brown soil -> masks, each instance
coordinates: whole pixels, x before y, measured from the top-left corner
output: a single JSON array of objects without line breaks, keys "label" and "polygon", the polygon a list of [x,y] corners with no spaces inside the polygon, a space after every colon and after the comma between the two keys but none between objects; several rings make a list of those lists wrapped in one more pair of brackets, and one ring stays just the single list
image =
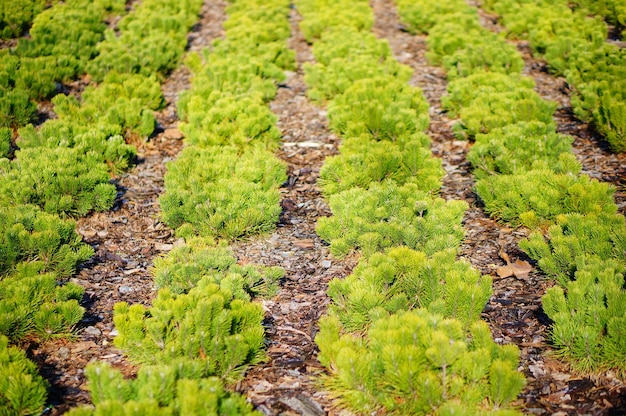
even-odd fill
[{"label": "brown soil", "polygon": [[[261,301],[266,311],[268,361],[249,370],[244,380],[235,386],[264,414],[299,415],[340,414],[314,377],[323,373],[314,342],[318,321],[329,301],[325,293],[329,279],[346,277],[357,262],[356,256],[340,261],[330,257],[326,244],[315,234],[315,219],[331,214],[315,182],[325,157],[338,153],[339,139],[329,132],[325,110],[307,101],[301,65],[296,72],[289,74],[271,105],[283,134],[283,144],[277,155],[288,164],[288,180],[281,190],[283,211],[274,233],[233,244],[239,262],[282,266],[287,273],[277,297]],[[474,267],[494,277],[494,293],[483,313],[498,343],[514,343],[521,348],[521,368],[529,382],[517,402],[524,412],[536,414],[626,414],[626,385],[609,373],[586,378],[575,375],[563,363],[553,358],[548,340],[549,321],[541,310],[541,297],[550,284],[537,269],[526,278],[497,278],[495,268],[505,264],[498,252],[504,251],[513,259],[527,259],[516,244],[528,231],[503,227],[486,216],[473,189],[474,180],[465,156],[472,143],[455,140],[450,130],[453,123],[440,108],[440,98],[446,91],[445,73],[425,61],[425,38],[406,33],[390,0],[372,0],[376,18],[375,35],[388,39],[397,59],[415,69],[412,84],[421,88],[431,105],[432,154],[442,159],[446,174],[440,196],[447,199],[464,199],[471,205],[464,218],[466,237],[461,253]],[[90,402],[82,369],[92,360],[107,361],[131,377],[136,370],[112,344],[116,332],[112,320],[113,304],[120,301],[149,304],[155,293],[150,268],[154,257],[171,250],[178,242],[171,230],[159,220],[158,196],[162,193],[165,163],[175,158],[182,145],[175,106],[179,93],[189,87],[189,72],[181,68],[172,74],[163,87],[167,105],[159,115],[159,134],[139,146],[138,165],[115,182],[120,190],[116,206],[110,212],[95,214],[79,220],[78,230],[97,253],[72,279],[86,288],[84,303],[87,313],[77,329],[76,340],[56,340],[30,346],[29,352],[51,384],[49,414],[60,414],[77,405]],[[575,151],[584,166],[585,173],[618,186],[616,199],[623,213],[625,208],[625,155],[610,154],[588,126],[572,117],[566,82],[547,74],[545,64],[531,58],[526,44],[518,44],[527,61],[526,73],[536,79],[538,93],[559,103],[559,130],[575,136]],[[198,50],[222,35],[225,1],[206,2],[201,21],[190,36],[190,49]],[[298,64],[313,60],[311,50],[296,27],[300,17],[294,9],[291,16],[293,34],[289,45],[297,52]]]}]

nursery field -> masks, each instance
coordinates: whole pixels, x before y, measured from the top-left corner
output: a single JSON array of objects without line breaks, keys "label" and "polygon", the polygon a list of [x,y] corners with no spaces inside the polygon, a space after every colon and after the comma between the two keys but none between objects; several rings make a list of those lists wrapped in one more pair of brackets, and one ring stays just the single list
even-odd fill
[{"label": "nursery field", "polygon": [[497,0],[69,0],[0,2],[0,414],[15,415],[387,415],[626,415],[626,37],[626,9],[619,1]]}]

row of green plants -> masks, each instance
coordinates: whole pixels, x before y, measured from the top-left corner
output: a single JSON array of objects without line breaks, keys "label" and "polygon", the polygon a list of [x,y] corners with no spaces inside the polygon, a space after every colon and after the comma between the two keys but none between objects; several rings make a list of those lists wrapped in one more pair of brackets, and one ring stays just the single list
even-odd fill
[{"label": "row of green plants", "polygon": [[367,1],[300,0],[295,4],[303,18],[300,25],[305,37],[312,42],[316,63],[304,66],[310,99],[327,104],[330,128],[343,139],[339,155],[328,158],[321,170],[319,183],[332,211],[332,216],[318,220],[317,232],[330,246],[331,253],[338,258],[357,251],[362,257],[351,275],[344,279],[334,279],[329,283],[328,294],[331,299],[327,315],[320,320],[320,331],[315,340],[320,349],[319,360],[330,371],[323,381],[340,405],[358,413],[425,414],[518,414],[510,405],[525,384],[524,376],[517,372],[520,351],[514,346],[498,346],[492,339],[488,326],[480,320],[480,314],[491,294],[491,281],[464,261],[457,260],[458,248],[464,236],[461,221],[468,204],[461,201],[446,201],[436,196],[444,174],[440,160],[430,155],[430,138],[423,133],[429,124],[428,105],[419,89],[408,84],[413,71],[394,60],[387,41],[376,38],[371,32],[373,13]]},{"label": "row of green plants", "polygon": [[276,93],[277,83],[284,80],[284,70],[294,68],[294,55],[285,44],[290,34],[288,1],[236,0],[226,8],[225,37],[214,42],[211,48],[188,56],[186,62],[193,75],[192,86],[179,99],[180,128],[185,134],[185,148],[167,167],[164,193],[160,199],[163,220],[186,242],[154,262],[153,275],[158,292],[150,307],[138,304],[117,303],[114,310],[114,323],[119,333],[114,342],[139,369],[136,379],[124,379],[119,371],[103,363],[90,364],[86,369],[94,406],[72,410],[71,415],[155,414],[208,415],[257,414],[242,396],[226,389],[241,379],[247,368],[264,360],[263,308],[254,299],[275,294],[284,272],[281,268],[239,265],[228,245],[229,241],[267,231],[274,227],[280,211],[278,188],[286,179],[285,166],[272,153],[278,146],[280,138],[275,117],[268,108],[268,102]]},{"label": "row of green plants", "polygon": [[554,73],[565,76],[568,83],[574,90],[571,101],[576,116],[584,121],[591,122],[597,131],[605,137],[613,151],[620,152],[626,151],[626,57],[625,50],[614,44],[606,42],[607,34],[607,26],[600,16],[592,17],[588,16],[588,4],[593,3],[592,12],[605,7],[616,11],[615,19],[622,19],[622,24],[626,16],[626,7],[620,2],[600,2],[573,2],[584,3],[583,7],[572,10],[568,1],[520,0],[484,0],[483,5],[487,10],[497,13],[509,37],[528,39],[535,55],[545,59]]},{"label": "row of green plants", "polygon": [[[61,84],[77,78],[84,74],[86,66],[97,54],[97,45],[103,38],[107,20],[125,13],[125,0],[70,0],[66,2],[56,4],[40,13],[34,18],[29,37],[19,39],[15,47],[0,50],[0,127],[16,129],[25,125],[35,118],[37,110],[37,101],[48,99],[59,92]],[[3,3],[9,3],[19,6],[20,1],[11,1]]]},{"label": "row of green plants", "polygon": [[47,0],[2,0],[0,3],[0,39],[8,39],[20,36],[30,27],[34,18],[45,9]]},{"label": "row of green plants", "polygon": [[[93,249],[81,241],[72,218],[85,215],[93,211],[106,211],[112,207],[117,191],[110,178],[129,166],[136,151],[127,141],[134,134],[144,137],[152,132],[155,124],[153,110],[161,106],[163,101],[157,76],[110,72],[101,84],[88,86],[80,99],[61,95],[53,98],[58,118],[46,122],[38,129],[30,125],[20,129],[17,144],[20,148],[9,158],[0,159],[0,277],[0,332],[13,344],[20,344],[32,339],[44,340],[54,337],[68,337],[85,312],[80,305],[84,289],[66,281],[74,272],[77,265],[91,257]],[[63,42],[55,36],[66,36],[73,49],[84,34],[86,45],[95,45],[96,37],[89,31],[80,32],[81,11],[91,15],[86,20],[97,18],[102,23],[103,10],[109,12],[116,7],[124,11],[124,2],[81,3],[77,0],[59,4],[41,13],[32,28],[33,44],[19,43],[14,52],[20,60],[29,55],[46,57],[58,52],[46,49],[48,44],[54,49]],[[41,378],[31,377],[28,366],[22,366],[23,372],[2,372],[2,380],[14,387],[0,393],[0,400],[12,404],[6,408],[7,414],[35,414],[41,411],[45,402],[45,387]],[[203,2],[195,0],[193,9],[190,3],[173,11],[191,26]],[[142,13],[142,9],[163,6],[177,8],[178,1],[154,0],[142,2],[129,16]],[[71,20],[76,17],[75,34],[60,30]],[[92,52],[84,52],[83,72],[89,62]],[[10,129],[3,129],[3,138],[13,134]],[[184,45],[176,53],[179,58],[184,51]],[[19,381],[30,376],[31,384]]]},{"label": "row of green plants", "polygon": [[[572,138],[557,133],[552,118],[553,104],[542,100],[533,90],[533,81],[515,72],[506,75],[501,69],[489,66],[463,78],[456,78],[454,73],[442,103],[451,115],[459,117],[457,132],[475,141],[467,157],[472,164],[477,178],[476,189],[485,206],[485,211],[495,218],[514,226],[525,226],[534,231],[518,244],[557,285],[547,291],[543,299],[544,310],[553,321],[551,338],[557,353],[567,359],[574,369],[582,373],[589,373],[612,369],[624,376],[626,368],[626,345],[624,338],[626,327],[626,285],[624,280],[626,240],[626,224],[613,199],[614,187],[579,174],[581,167],[571,151]],[[434,37],[451,28],[449,21],[457,21],[450,38],[479,27],[476,10],[455,0],[441,1],[424,0],[420,2],[399,2],[400,16],[417,31],[427,32],[429,45],[441,43]],[[449,53],[472,60],[472,45],[483,32],[488,38],[494,35],[482,28]],[[425,21],[439,22],[432,25],[419,26]],[[473,18],[462,21],[460,15]]]},{"label": "row of green plants", "polygon": [[622,30],[622,39],[626,33],[623,28],[626,28],[626,5],[622,2],[618,0],[604,0],[600,1],[588,0],[572,0],[572,5],[580,9],[585,13],[589,15],[597,15],[601,16],[609,23],[616,26]]}]

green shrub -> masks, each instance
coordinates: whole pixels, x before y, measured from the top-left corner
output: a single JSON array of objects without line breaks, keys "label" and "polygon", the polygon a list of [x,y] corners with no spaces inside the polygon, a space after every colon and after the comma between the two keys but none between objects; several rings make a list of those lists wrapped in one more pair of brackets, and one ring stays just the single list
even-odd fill
[{"label": "green shrub", "polygon": [[369,259],[361,261],[350,276],[344,279],[334,279],[329,283],[328,294],[333,302],[329,307],[329,314],[338,318],[346,332],[360,332],[367,328],[372,319],[391,314],[416,308],[424,308],[439,313],[448,318],[458,319],[467,328],[478,319],[491,294],[491,280],[471,267],[469,263],[455,261],[455,250],[450,250],[436,253],[431,257],[403,246],[389,249],[384,253],[375,253]]},{"label": "green shrub", "polygon": [[105,164],[90,154],[82,154],[75,149],[63,148],[48,149],[44,151],[34,148],[17,151],[15,160],[9,161],[0,159],[0,205],[11,206],[26,204],[39,205],[45,212],[82,216],[91,211],[107,211],[112,205],[117,194],[115,186],[109,183],[109,174]]},{"label": "green shrub", "polygon": [[184,133],[188,143],[204,147],[219,145],[234,145],[244,148],[251,144],[272,150],[277,148],[281,135],[276,125],[276,117],[265,104],[262,97],[256,94],[235,95],[214,91],[207,98],[200,95],[192,95],[183,106],[180,112],[186,117],[187,122],[181,123],[180,128]]},{"label": "green shrub", "polygon": [[624,276],[626,265],[623,261],[603,260],[591,255],[586,255],[586,263],[576,270],[574,280],[565,282],[564,287],[556,286],[548,289],[542,300],[544,311],[554,322],[551,332],[551,337],[559,355],[568,359],[576,372],[587,374],[613,369],[622,376],[626,373],[626,342],[624,336],[626,332],[626,283]]},{"label": "green shrub", "polygon": [[10,128],[24,125],[31,122],[36,112],[36,105],[31,101],[27,92],[21,89],[9,90],[0,87],[1,94],[0,97],[0,128]]},{"label": "green shrub", "polygon": [[84,288],[72,283],[59,285],[53,273],[42,274],[37,265],[30,264],[19,266],[15,273],[4,277],[0,281],[0,334],[7,336],[14,342],[18,342],[29,336],[34,336],[44,340],[54,337],[69,335],[75,326],[83,316],[84,310],[79,304],[82,299]]},{"label": "green shrub", "polygon": [[206,363],[205,376],[215,375],[229,382],[239,379],[249,365],[254,365],[263,359],[264,332],[262,327],[263,311],[260,304],[232,298],[232,294],[225,289],[210,282],[210,279],[203,279],[186,294],[175,295],[168,289],[161,289],[150,308],[137,304],[130,306],[126,303],[116,303],[114,310],[114,321],[120,335],[115,338],[115,345],[123,350],[133,362],[151,365],[175,363],[177,359],[198,360]]},{"label": "green shrub", "polygon": [[601,213],[597,215],[583,215],[579,213],[566,213],[555,218],[556,224],[549,226],[546,240],[542,234],[537,232],[531,234],[528,239],[520,241],[520,247],[532,258],[537,260],[542,271],[552,278],[558,280],[563,287],[573,278],[578,269],[584,265],[587,257],[597,257],[602,260],[621,259],[626,248],[626,224],[623,216],[609,213]]},{"label": "green shrub", "polygon": [[485,322],[477,321],[469,327],[470,338],[460,322],[419,309],[414,311],[393,315],[374,321],[365,338],[343,333],[337,317],[325,317],[320,322],[320,333],[315,339],[320,348],[320,361],[330,369],[331,375],[325,379],[325,385],[340,402],[356,412],[365,414],[382,412],[399,415],[454,414],[479,415],[516,414],[508,404],[522,391],[525,376],[517,372],[519,350],[513,345],[499,346],[493,342],[489,328]]},{"label": "green shrub", "polygon": [[372,33],[356,30],[358,29],[347,27],[340,27],[338,28],[330,28],[323,33],[320,40],[316,42],[312,47],[313,54],[317,63],[326,66],[330,65],[334,59],[343,59],[350,61],[360,56],[369,57],[376,61],[381,62],[392,56],[391,49],[387,40],[378,38]]},{"label": "green shrub", "polygon": [[517,175],[511,175],[493,176],[479,180],[476,184],[476,191],[485,204],[485,211],[497,219],[516,225],[523,225],[533,229],[539,226],[553,223],[559,214],[576,213],[588,215],[604,213],[614,214],[617,208],[613,200],[614,189],[611,185],[591,179],[587,176],[575,176],[571,174],[557,174],[549,170],[535,170]]},{"label": "green shrub", "polygon": [[169,164],[165,179],[166,192],[160,199],[164,220],[168,225],[177,228],[187,224],[181,231],[186,236],[189,230],[202,236],[213,237],[235,238],[248,234],[266,231],[272,228],[277,220],[280,211],[278,187],[286,180],[285,165],[270,153],[264,150],[252,149],[240,154],[237,148],[229,147],[212,147],[205,149],[190,146],[180,154],[175,162]]},{"label": "green shrub", "polygon": [[464,201],[445,201],[439,198],[434,198],[419,190],[417,185],[410,183],[400,186],[391,181],[386,181],[380,184],[375,183],[367,190],[360,188],[355,188],[330,196],[329,203],[333,217],[323,217],[318,220],[317,231],[321,238],[329,242],[331,253],[339,257],[345,256],[351,249],[361,249],[366,256],[393,246],[404,245],[412,249],[423,251],[428,255],[449,248],[457,248],[463,238],[461,219],[468,206]]},{"label": "green shrub", "polygon": [[6,127],[0,127],[0,158],[9,157],[12,147],[12,138],[13,134],[11,129]]},{"label": "green shrub", "polygon": [[362,31],[369,31],[373,25],[374,20],[372,11],[367,1],[363,0],[354,1],[346,0],[300,0],[295,2],[297,9],[304,18],[300,23],[300,28],[306,40],[311,43],[316,39],[319,39],[323,32],[330,29],[341,28],[352,28]]},{"label": "green shrub", "polygon": [[571,152],[572,137],[556,133],[553,127],[539,122],[522,122],[491,130],[488,134],[480,134],[476,135],[474,144],[467,155],[467,160],[471,162],[474,168],[474,175],[480,179],[496,174],[520,174],[535,169],[549,169],[557,173],[570,173],[577,174],[580,170],[580,164]]},{"label": "green shrub", "polygon": [[284,271],[278,267],[267,267],[248,265],[239,265],[231,249],[224,244],[217,245],[208,243],[207,239],[190,239],[185,245],[175,248],[165,256],[155,259],[153,272],[156,285],[161,288],[166,287],[174,293],[186,293],[196,285],[199,280],[206,279],[228,289],[236,299],[250,300],[250,296],[271,296],[277,292],[277,281],[284,276]]},{"label": "green shrub", "polygon": [[40,13],[44,8],[46,4],[46,0],[2,0],[0,3],[0,38],[6,39],[20,36],[28,29],[36,15]]},{"label": "green shrub", "polygon": [[435,2],[430,0],[396,0],[399,14],[403,22],[407,23],[410,30],[416,33],[428,33],[432,27],[439,23],[449,15],[457,14],[456,20],[465,18],[478,22],[478,17],[476,9],[468,6],[466,2],[462,0],[448,0]]},{"label": "green shrub", "polygon": [[347,136],[368,136],[376,140],[395,140],[408,137],[427,128],[429,120],[428,111],[429,106],[419,89],[389,76],[360,80],[354,83],[344,93],[333,100],[328,107],[330,126],[335,132]]},{"label": "green shrub", "polygon": [[225,391],[221,380],[216,377],[203,378],[201,363],[190,361],[182,361],[172,365],[161,365],[145,366],[140,369],[136,379],[126,381],[120,372],[103,363],[93,363],[86,366],[88,385],[96,409],[86,406],[71,410],[67,415],[74,416],[103,415],[229,415],[258,415],[241,395]]},{"label": "green shrub", "polygon": [[22,415],[31,415],[40,414],[43,410],[47,395],[47,388],[45,380],[38,373],[36,364],[28,360],[24,351],[16,347],[9,346],[7,338],[0,334],[0,405],[3,415],[13,416]]},{"label": "green shrub", "polygon": [[82,238],[75,230],[75,222],[71,220],[63,220],[54,215],[43,212],[35,206],[21,205],[0,207],[0,253],[0,276],[12,274],[19,263],[33,263],[43,271],[55,273],[61,277],[66,277],[73,274],[78,263],[85,261],[93,255],[93,250],[87,245],[82,243]]},{"label": "green shrub", "polygon": [[400,185],[407,183],[413,183],[417,185],[419,190],[435,193],[439,190],[444,173],[441,164],[441,160],[433,157],[428,147],[430,140],[425,134],[417,134],[409,140],[401,139],[395,142],[383,141],[377,141],[370,138],[348,138],[343,141],[340,155],[327,157],[321,170],[318,182],[325,196],[329,196],[355,187],[368,188],[371,183],[392,179]]}]

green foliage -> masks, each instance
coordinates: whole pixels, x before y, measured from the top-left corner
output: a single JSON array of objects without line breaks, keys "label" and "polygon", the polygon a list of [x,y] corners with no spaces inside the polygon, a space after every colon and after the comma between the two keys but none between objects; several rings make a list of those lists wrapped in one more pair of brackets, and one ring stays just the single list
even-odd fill
[{"label": "green foliage", "polygon": [[557,173],[570,173],[577,174],[580,170],[580,164],[571,152],[572,137],[556,133],[553,127],[540,122],[522,122],[491,130],[488,134],[476,134],[475,143],[467,155],[467,160],[473,164],[475,176],[480,179],[497,174],[520,174],[535,169],[550,169]]},{"label": "green foliage", "polygon": [[457,14],[456,20],[469,20],[478,21],[476,9],[469,7],[467,3],[463,0],[448,0],[442,1],[420,0],[397,0],[398,11],[401,18],[404,22],[408,24],[410,31],[417,33],[428,33],[432,27],[441,22],[441,20],[449,15]]},{"label": "green foliage", "polygon": [[88,246],[82,243],[80,235],[75,231],[75,222],[70,220],[63,220],[54,215],[43,212],[35,206],[21,205],[19,206],[0,207],[0,248],[0,276],[11,274],[19,263],[29,263],[34,264],[43,271],[55,273],[61,277],[70,276],[74,271],[77,264],[86,260],[93,254],[93,250]]},{"label": "green foliage", "polygon": [[71,282],[61,286],[56,281],[56,277],[53,273],[42,274],[38,265],[29,264],[19,266],[14,274],[4,277],[0,282],[0,334],[4,334],[14,342],[18,342],[29,336],[35,336],[44,340],[54,337],[67,336],[83,316],[84,310],[79,304],[85,289]]},{"label": "green foliage", "polygon": [[184,133],[188,143],[204,147],[211,146],[231,145],[238,146],[242,148],[252,144],[272,150],[277,148],[281,135],[276,125],[276,117],[265,104],[261,95],[255,94],[234,95],[229,93],[214,91],[207,96],[193,95],[182,105],[181,112],[188,121],[180,124],[180,128]]},{"label": "green foliage", "polygon": [[86,367],[89,388],[95,405],[95,409],[86,406],[71,411],[67,414],[75,416],[98,415],[199,415],[258,415],[241,395],[225,391],[221,380],[216,377],[203,378],[200,363],[180,361],[171,365],[161,365],[145,366],[140,369],[135,380],[125,380],[119,371],[113,369],[107,364],[92,363]]},{"label": "green foliage", "polygon": [[109,183],[109,175],[106,167],[98,158],[88,154],[83,154],[75,149],[65,148],[48,149],[44,152],[36,148],[17,151],[15,160],[0,160],[0,203],[4,206],[31,204],[37,205],[47,212],[68,215],[84,215],[91,211],[104,211],[111,207],[116,196],[116,187]]},{"label": "green foliage", "polygon": [[367,136],[377,140],[396,140],[407,137],[426,128],[429,121],[428,110],[429,106],[420,90],[392,77],[388,76],[360,80],[353,83],[344,93],[333,100],[328,107],[330,126],[333,130],[343,135],[356,137]]},{"label": "green foliage", "polygon": [[13,134],[11,129],[4,127],[0,127],[0,158],[9,157],[11,152],[12,144],[12,138]]},{"label": "green foliage", "polygon": [[337,317],[346,331],[359,332],[365,329],[373,318],[421,307],[439,313],[448,318],[457,318],[466,328],[478,319],[491,294],[491,280],[474,269],[468,263],[455,261],[455,250],[450,250],[436,253],[429,257],[424,254],[405,247],[396,247],[388,250],[384,253],[375,253],[369,259],[361,261],[350,276],[344,279],[334,279],[329,283],[328,294],[333,302],[329,307],[329,315]]},{"label": "green foliage", "polygon": [[286,179],[285,165],[269,152],[259,149],[249,149],[240,154],[238,148],[228,147],[211,147],[204,149],[189,147],[180,154],[175,162],[169,164],[165,179],[166,192],[160,199],[164,221],[174,228],[189,224],[180,231],[186,235],[189,227],[201,236],[235,238],[248,234],[270,230],[277,220],[280,212],[278,188]]},{"label": "green foliage", "polygon": [[318,183],[327,197],[336,193],[356,187],[368,188],[371,183],[382,182],[390,178],[400,185],[407,183],[415,183],[420,191],[435,192],[439,190],[444,172],[441,166],[441,160],[433,157],[428,147],[430,140],[426,135],[418,133],[407,140],[403,138],[393,142],[385,140],[377,141],[371,138],[348,138],[343,141],[340,155],[326,158],[325,162],[320,171],[320,176]]},{"label": "green foliage", "polygon": [[310,42],[320,38],[324,31],[333,29],[350,28],[362,31],[369,31],[373,25],[374,20],[372,11],[367,1],[363,0],[352,1],[350,0],[300,0],[295,2],[297,8],[304,19],[300,22],[300,28],[306,40]]},{"label": "green foliage", "polygon": [[461,219],[468,205],[462,201],[445,201],[439,198],[434,198],[419,190],[415,184],[410,183],[400,186],[392,181],[386,181],[380,184],[372,184],[369,189],[355,188],[330,196],[329,203],[334,216],[319,218],[316,232],[331,245],[331,254],[340,257],[345,256],[352,249],[360,249],[367,256],[390,247],[401,245],[424,252],[429,255],[447,248],[457,248],[463,238]]},{"label": "green foliage", "polygon": [[25,353],[21,349],[14,347],[8,345],[8,339],[4,336],[0,334],[0,408],[3,415],[12,416],[41,414],[46,400],[47,392],[46,381],[38,374],[37,367],[33,362],[28,360]]},{"label": "green foliage", "polygon": [[[448,89],[450,95],[448,99],[443,101],[443,105],[454,114],[458,109],[461,120],[459,124],[455,126],[456,134],[462,137],[473,137],[480,133],[487,133],[493,129],[515,123],[537,121],[549,125],[553,124],[552,115],[556,108],[556,103],[544,100],[534,91],[526,86],[517,75],[506,81],[507,75],[494,73],[479,72],[465,78],[461,78],[450,83]],[[491,81],[483,85],[482,80],[491,79]],[[508,85],[515,85],[513,89],[504,87]]]},{"label": "green foliage", "polygon": [[534,170],[518,175],[493,176],[477,181],[476,188],[478,194],[485,204],[485,211],[496,218],[515,225],[524,225],[531,229],[554,222],[559,214],[576,213],[587,215],[603,213],[614,214],[617,208],[613,200],[614,189],[611,185],[591,179],[587,176],[574,176],[570,174],[558,174],[548,170]]},{"label": "green foliage", "polygon": [[537,232],[531,234],[528,239],[520,241],[520,246],[532,258],[536,260],[544,273],[560,282],[563,287],[573,278],[578,269],[586,264],[589,258],[597,257],[602,260],[619,260],[623,258],[626,247],[626,223],[623,216],[617,214],[603,213],[596,215],[585,215],[568,213],[556,217],[556,224],[549,226],[546,240],[542,234]]},{"label": "green foliage", "polygon": [[620,375],[626,374],[626,345],[623,338],[626,327],[626,295],[624,275],[626,264],[622,261],[602,260],[598,257],[586,256],[586,264],[580,265],[574,276],[575,280],[565,282],[564,287],[558,286],[550,288],[542,299],[544,310],[554,322],[551,335],[559,354],[569,360],[576,371],[586,374],[614,368]]},{"label": "green foliage", "polygon": [[122,349],[133,362],[151,365],[172,363],[179,359],[194,360],[206,363],[207,368],[203,376],[216,375],[229,382],[238,379],[248,366],[260,362],[263,358],[264,331],[261,322],[263,318],[263,311],[260,305],[239,299],[233,299],[232,294],[224,288],[212,283],[210,279],[203,279],[186,294],[175,295],[168,289],[160,289],[151,309],[139,304],[130,306],[126,303],[117,303],[114,310],[114,322],[119,331],[119,336],[115,338],[115,345]]},{"label": "green foliage", "polygon": [[46,4],[46,0],[0,0],[0,38],[6,39],[21,36],[28,28],[37,14],[43,10]]},{"label": "green foliage", "polygon": [[239,265],[231,249],[224,244],[216,245],[204,239],[197,238],[189,241],[184,245],[175,248],[166,256],[155,259],[153,273],[158,287],[167,287],[174,293],[185,293],[195,286],[200,279],[207,279],[229,290],[236,299],[250,300],[251,295],[269,296],[277,293],[277,280],[283,277],[284,272],[281,268],[246,265]]},{"label": "green foliage", "polygon": [[361,339],[351,334],[341,334],[341,326],[336,317],[326,317],[320,321],[320,332],[316,339],[320,349],[320,361],[331,370],[331,376],[325,379],[326,385],[343,404],[360,413],[372,413],[380,411],[391,414],[403,415],[447,414],[448,409],[463,409],[466,415],[486,415],[501,409],[507,409],[510,401],[514,399],[524,386],[524,376],[516,371],[520,352],[513,346],[498,346],[491,339],[491,334],[487,325],[481,321],[471,324],[469,339],[461,322],[430,313],[423,309],[418,309],[374,321],[365,338]]}]

